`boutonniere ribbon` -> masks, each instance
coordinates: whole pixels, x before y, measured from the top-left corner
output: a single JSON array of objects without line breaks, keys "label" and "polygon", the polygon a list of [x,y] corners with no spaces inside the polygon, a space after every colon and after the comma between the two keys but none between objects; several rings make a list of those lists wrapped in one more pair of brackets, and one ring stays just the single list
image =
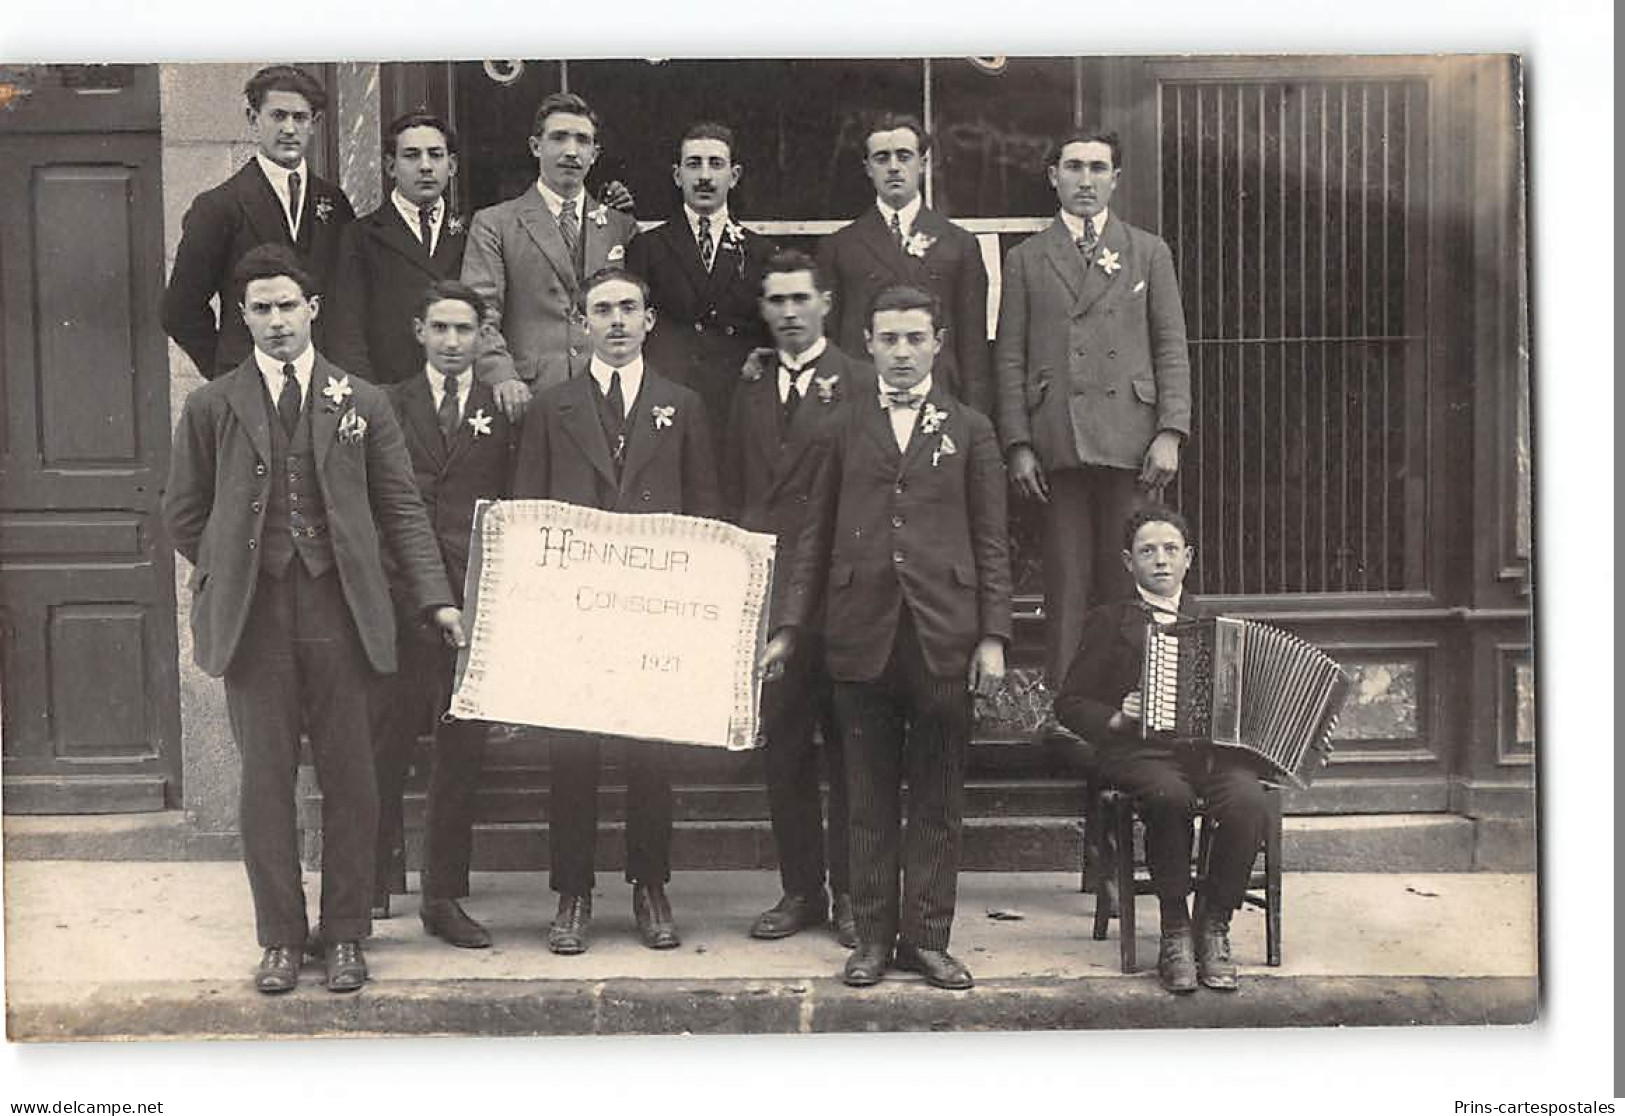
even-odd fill
[{"label": "boutonniere ribbon", "polygon": [[927,401],[924,408],[920,422],[920,430],[923,435],[930,435],[936,433],[947,419],[947,413]]},{"label": "boutonniere ribbon", "polygon": [[593,210],[589,212],[588,216],[599,228],[608,225],[609,213],[607,206],[600,204]]},{"label": "boutonniere ribbon", "polygon": [[839,382],[839,374],[824,377],[814,376],[813,383],[819,399],[822,404],[830,404],[835,400],[837,387]]},{"label": "boutonniere ribbon", "polygon": [[367,419],[354,409],[348,411],[341,417],[337,430],[337,437],[342,444],[357,445],[363,441],[368,426]]},{"label": "boutonniere ribbon", "polygon": [[659,430],[673,425],[676,410],[675,406],[669,405],[651,407],[651,413],[654,429]]},{"label": "boutonniere ribbon", "polygon": [[914,231],[905,242],[904,247],[907,254],[915,258],[923,258],[936,242],[936,238],[921,231]]}]

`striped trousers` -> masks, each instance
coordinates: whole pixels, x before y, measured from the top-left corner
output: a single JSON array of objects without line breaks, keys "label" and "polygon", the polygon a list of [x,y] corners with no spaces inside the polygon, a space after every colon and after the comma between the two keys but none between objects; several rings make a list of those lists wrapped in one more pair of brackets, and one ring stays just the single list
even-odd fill
[{"label": "striped trousers", "polygon": [[[929,673],[913,624],[905,606],[887,666],[878,678],[861,683],[839,682],[835,685],[836,715],[842,738],[848,786],[851,890],[859,940],[889,946],[896,940],[924,949],[944,950],[948,945],[956,900],[964,795],[964,771],[971,724],[971,701],[965,676],[941,677]],[[903,820],[902,785],[908,785],[906,828]]]}]

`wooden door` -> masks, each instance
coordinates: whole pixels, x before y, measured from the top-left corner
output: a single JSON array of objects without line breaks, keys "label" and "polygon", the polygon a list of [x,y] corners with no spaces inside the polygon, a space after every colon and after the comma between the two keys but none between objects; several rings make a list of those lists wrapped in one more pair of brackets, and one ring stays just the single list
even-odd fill
[{"label": "wooden door", "polygon": [[41,82],[0,126],[0,632],[0,664],[4,685],[4,803],[7,813],[142,811],[178,805],[180,761],[175,589],[172,553],[158,521],[169,448],[169,370],[157,307],[164,280],[156,67],[131,68],[114,87],[86,90],[39,66]]}]

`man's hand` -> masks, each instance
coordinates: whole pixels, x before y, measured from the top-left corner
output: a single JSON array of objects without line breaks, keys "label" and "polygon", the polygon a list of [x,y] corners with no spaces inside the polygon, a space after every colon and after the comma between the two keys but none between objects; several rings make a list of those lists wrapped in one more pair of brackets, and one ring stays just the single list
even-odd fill
[{"label": "man's hand", "polygon": [[989,636],[981,639],[975,649],[970,664],[968,681],[970,690],[977,695],[990,698],[996,694],[1003,681],[1005,673],[1005,649],[1003,640],[997,637]]},{"label": "man's hand", "polygon": [[755,380],[774,370],[776,365],[777,353],[775,349],[768,347],[758,347],[751,350],[741,365],[740,374],[742,379]]},{"label": "man's hand", "polygon": [[782,628],[771,637],[765,646],[757,664],[758,673],[767,681],[777,680],[783,676],[786,664],[793,655],[795,644],[795,631],[791,628]]},{"label": "man's hand", "polygon": [[1114,731],[1133,731],[1142,718],[1142,697],[1140,691],[1134,690],[1125,695],[1119,711],[1114,711],[1107,725]]},{"label": "man's hand", "polygon": [[1030,445],[1022,444],[1011,448],[1008,465],[1011,478],[1019,493],[1047,504],[1048,494],[1047,481],[1036,454]]},{"label": "man's hand", "polygon": [[519,422],[531,400],[532,394],[527,384],[521,379],[513,379],[494,384],[493,393],[497,404],[510,422]]},{"label": "man's hand", "polygon": [[610,207],[619,211],[629,214],[633,214],[635,202],[634,196],[626,185],[618,179],[604,184],[600,191],[603,202]]},{"label": "man's hand", "polygon": [[431,616],[431,624],[439,629],[443,640],[450,646],[459,649],[466,647],[467,640],[463,630],[461,612],[454,607],[442,606],[435,610]]},{"label": "man's hand", "polygon": [[1180,435],[1173,431],[1165,430],[1159,432],[1152,440],[1146,452],[1138,481],[1142,486],[1152,489],[1160,489],[1172,480],[1178,469],[1181,440]]}]

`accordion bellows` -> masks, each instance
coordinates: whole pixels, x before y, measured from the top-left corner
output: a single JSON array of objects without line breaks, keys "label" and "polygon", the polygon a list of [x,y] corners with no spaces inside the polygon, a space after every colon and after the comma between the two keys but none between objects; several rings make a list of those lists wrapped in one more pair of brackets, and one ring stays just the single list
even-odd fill
[{"label": "accordion bellows", "polygon": [[1341,666],[1319,649],[1289,633],[1258,622],[1220,617],[1179,621],[1169,625],[1147,624],[1142,678],[1142,734],[1241,750],[1256,756],[1295,785],[1306,788],[1327,760],[1337,719],[1349,692],[1350,679]]}]

